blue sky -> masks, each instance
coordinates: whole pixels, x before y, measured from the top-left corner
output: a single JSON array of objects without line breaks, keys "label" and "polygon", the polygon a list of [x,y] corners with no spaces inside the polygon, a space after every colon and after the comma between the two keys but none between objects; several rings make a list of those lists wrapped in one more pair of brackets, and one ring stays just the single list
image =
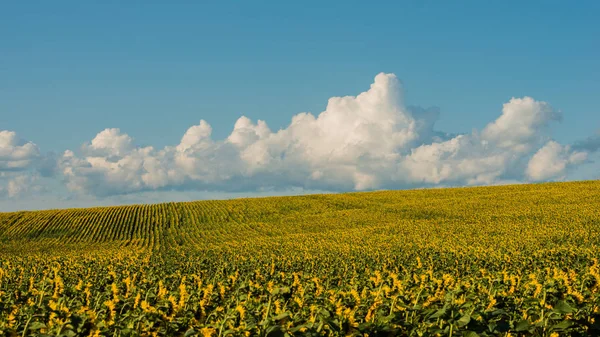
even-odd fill
[{"label": "blue sky", "polygon": [[[407,188],[437,185],[462,185],[566,179],[596,179],[595,148],[586,148],[586,159],[576,159],[577,143],[596,135],[600,127],[600,110],[596,101],[600,90],[600,4],[596,1],[512,1],[494,2],[472,1],[338,2],[220,2],[61,1],[36,3],[14,2],[3,4],[0,14],[0,129],[16,135],[0,145],[0,180],[1,210],[44,208],[51,200],[56,207],[78,206],[77,199],[93,204],[247,195],[390,188]],[[336,128],[334,121],[303,128],[317,137],[362,145],[330,164],[308,156],[316,145],[305,142],[289,129],[292,117],[304,111],[317,116],[326,109],[341,118],[348,115],[343,106],[327,106],[330,98],[368,92],[370,84],[382,86],[385,98],[395,96],[396,84],[374,76],[383,72],[402,82],[400,110],[413,106],[440,108],[434,129],[448,135],[438,139],[427,138],[421,129],[409,142],[386,144],[385,158],[400,156],[385,164],[386,169],[371,167],[380,155],[375,137],[326,136]],[[547,103],[562,116],[559,123],[536,104],[523,108],[544,121],[539,123],[529,120],[537,138],[516,138],[527,144],[527,151],[480,150],[486,157],[520,157],[516,162],[499,161],[501,173],[464,171],[465,153],[478,152],[461,146],[452,156],[427,160],[439,163],[432,172],[440,178],[400,178],[410,173],[397,173],[407,156],[422,146],[445,144],[456,134],[469,134],[470,143],[483,141],[478,134],[503,114],[502,106],[513,98],[527,97]],[[272,134],[253,146],[273,154],[276,148],[293,162],[254,167],[248,163],[250,142],[230,150],[227,140],[241,115],[255,123],[264,119]],[[204,119],[212,128],[210,145],[180,146],[189,162],[165,152],[182,144],[183,134]],[[529,161],[542,149],[552,148],[544,158],[547,167],[561,166],[550,174],[528,174]],[[127,158],[151,145],[157,154],[135,155],[141,166],[125,172],[115,172],[123,165],[107,165]],[[104,139],[123,139],[128,145],[118,150],[91,142],[104,129],[119,128],[119,132],[107,132]],[[354,117],[383,128],[379,119],[394,116],[368,112],[381,105],[376,103]],[[36,145],[26,158],[15,155],[26,142]],[[165,174],[151,182],[140,177],[160,171]],[[214,174],[234,165],[239,169],[217,178]],[[72,151],[77,163],[62,160],[66,150]],[[326,178],[348,174],[349,182]],[[290,169],[299,162],[306,164],[300,172]],[[160,170],[147,169],[143,163],[155,163]],[[110,184],[130,186],[126,188],[99,188]],[[274,137],[279,129],[288,130],[286,135]],[[562,147],[546,147],[551,139]],[[366,156],[372,159],[368,165],[359,161]],[[101,169],[94,158],[105,158]],[[302,152],[289,144],[304,146]],[[407,121],[395,120],[395,127]],[[418,120],[410,111],[406,116]]]}]

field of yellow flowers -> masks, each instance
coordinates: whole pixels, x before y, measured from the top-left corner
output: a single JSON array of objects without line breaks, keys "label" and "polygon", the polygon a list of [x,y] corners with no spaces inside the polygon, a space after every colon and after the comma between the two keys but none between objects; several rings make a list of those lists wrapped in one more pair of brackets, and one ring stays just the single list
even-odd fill
[{"label": "field of yellow flowers", "polygon": [[482,336],[591,336],[600,334],[600,181],[472,188],[395,191],[213,201],[30,212],[0,213],[0,336]]}]

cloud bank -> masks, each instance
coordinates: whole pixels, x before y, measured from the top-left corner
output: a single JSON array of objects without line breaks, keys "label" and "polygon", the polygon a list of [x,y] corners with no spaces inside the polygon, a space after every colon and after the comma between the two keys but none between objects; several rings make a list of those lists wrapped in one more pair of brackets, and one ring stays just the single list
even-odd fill
[{"label": "cloud bank", "polygon": [[[178,144],[159,149],[137,146],[133,138],[117,128],[103,130],[78,150],[67,150],[50,165],[40,158],[39,150],[33,143],[18,143],[15,133],[0,131],[0,173],[6,175],[25,170],[44,175],[44,167],[57,168],[51,170],[71,191],[96,196],[118,195],[157,190],[194,190],[227,192],[270,191],[296,189],[337,191],[405,188],[442,185],[447,186],[493,184],[509,181],[530,182],[563,179],[571,169],[587,161],[589,154],[600,149],[600,141],[594,137],[573,146],[559,144],[550,138],[548,126],[562,116],[546,102],[537,101],[530,97],[514,98],[503,105],[498,117],[481,130],[468,134],[454,135],[434,129],[440,110],[405,106],[400,83],[394,74],[377,74],[368,90],[355,96],[329,98],[326,110],[317,115],[305,112],[295,115],[286,128],[274,131],[263,120],[253,121],[243,116],[237,120],[230,135],[222,140],[213,140],[211,126],[204,120],[186,130]],[[9,196],[19,189],[6,183],[4,189]]]}]

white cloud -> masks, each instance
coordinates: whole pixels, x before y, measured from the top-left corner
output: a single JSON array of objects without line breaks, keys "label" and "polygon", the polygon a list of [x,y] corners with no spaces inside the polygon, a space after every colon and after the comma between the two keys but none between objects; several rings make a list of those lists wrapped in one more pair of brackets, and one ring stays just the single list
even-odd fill
[{"label": "white cloud", "polygon": [[8,182],[5,189],[8,197],[13,198],[19,197],[27,194],[28,193],[38,191],[42,189],[42,186],[36,184],[39,177],[33,173],[33,175],[27,174],[23,174],[12,177]]},{"label": "white cloud", "polygon": [[18,136],[14,131],[4,130],[0,132],[0,197],[16,198],[38,190],[41,188],[36,182],[41,171],[45,172],[49,170],[49,163],[43,159],[36,144],[22,140]]},{"label": "white cloud", "polygon": [[67,150],[61,158],[59,166],[70,190],[101,196],[154,190],[179,189],[234,192],[279,190],[294,188],[328,190],[355,190],[441,185],[463,185],[496,184],[508,181],[541,180],[559,178],[571,167],[582,162],[587,152],[574,150],[549,141],[548,124],[560,119],[560,114],[548,104],[529,97],[515,98],[504,104],[500,116],[479,132],[452,136],[434,129],[440,110],[404,106],[401,85],[394,74],[382,74],[376,76],[371,88],[357,96],[335,97],[329,99],[326,110],[317,115],[305,112],[295,115],[287,127],[273,132],[264,121],[254,122],[244,116],[239,118],[229,136],[222,140],[212,140],[212,127],[204,120],[186,131],[178,144],[157,150],[152,147],[137,147],[131,137],[117,129],[107,129],[101,132],[89,143],[83,145],[80,155]]},{"label": "white cloud", "polygon": [[13,171],[26,169],[40,156],[38,147],[34,143],[22,141],[15,132],[5,130],[0,132],[0,171]]},{"label": "white cloud", "polygon": [[580,164],[587,160],[588,154],[587,152],[574,151],[568,146],[564,146],[554,141],[549,141],[545,146],[538,150],[528,163],[527,170],[527,175],[531,180],[538,181],[554,178],[563,179],[567,166]]},{"label": "white cloud", "polygon": [[206,148],[212,143],[210,138],[212,131],[211,127],[205,120],[201,120],[199,125],[191,126],[186,132],[182,138],[180,144],[176,147],[177,151],[182,153],[188,151],[201,150]]},{"label": "white cloud", "polygon": [[95,154],[99,156],[122,156],[134,149],[132,138],[125,134],[121,133],[120,129],[116,128],[109,128],[111,129],[106,129],[96,135],[96,137],[88,144],[84,144],[82,147],[83,151],[88,154]]},{"label": "white cloud", "polygon": [[514,98],[504,104],[501,116],[495,121],[487,125],[482,132],[482,139],[495,143],[497,147],[502,148],[510,149],[516,152],[526,152],[530,150],[532,145],[539,140],[540,130],[546,127],[549,121],[554,120],[558,120],[561,118],[559,113],[553,110],[551,106],[545,102],[536,101],[530,97]]}]

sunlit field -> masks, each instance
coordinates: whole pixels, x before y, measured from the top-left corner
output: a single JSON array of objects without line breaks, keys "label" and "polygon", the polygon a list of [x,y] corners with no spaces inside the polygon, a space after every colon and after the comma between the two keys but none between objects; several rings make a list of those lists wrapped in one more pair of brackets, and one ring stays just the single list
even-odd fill
[{"label": "sunlit field", "polygon": [[600,181],[469,188],[375,192],[227,200],[29,212],[0,213],[0,335],[93,336],[525,336],[586,336],[600,333]]}]

